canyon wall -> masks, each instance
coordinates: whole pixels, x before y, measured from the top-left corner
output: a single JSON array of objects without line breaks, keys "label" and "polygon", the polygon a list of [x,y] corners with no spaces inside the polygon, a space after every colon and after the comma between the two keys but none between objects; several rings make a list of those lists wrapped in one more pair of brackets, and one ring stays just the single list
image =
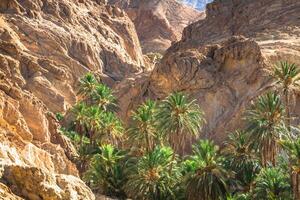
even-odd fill
[{"label": "canyon wall", "polygon": [[109,0],[108,2],[121,8],[125,10],[134,23],[140,40],[143,51],[145,54],[153,52],[163,53],[172,43],[177,41],[181,39],[183,29],[189,24],[198,20],[205,17],[204,12],[200,12],[193,8],[180,3],[175,0]]},{"label": "canyon wall", "polygon": [[133,24],[124,11],[114,6],[106,5],[104,1],[82,0],[0,0],[0,7],[0,162],[0,199],[19,199],[16,195],[26,199],[52,199],[82,199],[86,200],[95,198],[94,194],[78,177],[79,175],[75,165],[70,161],[76,154],[70,142],[58,132],[59,126],[54,116],[55,112],[63,112],[76,101],[76,85],[79,77],[89,71],[94,71],[107,85],[114,86],[127,77],[142,72],[145,68],[143,57],[137,35]]}]

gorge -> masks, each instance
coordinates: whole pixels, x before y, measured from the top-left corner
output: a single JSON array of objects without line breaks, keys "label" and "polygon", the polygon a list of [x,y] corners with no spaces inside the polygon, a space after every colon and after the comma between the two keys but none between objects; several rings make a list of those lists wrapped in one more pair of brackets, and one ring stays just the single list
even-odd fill
[{"label": "gorge", "polygon": [[[0,199],[9,200],[27,199],[34,200],[103,199],[104,197],[91,190],[81,176],[73,159],[79,155],[69,138],[59,132],[61,125],[55,115],[59,113],[69,113],[71,107],[79,100],[78,91],[79,85],[78,80],[88,72],[93,72],[96,78],[111,88],[119,103],[118,115],[125,124],[129,123],[132,112],[147,99],[162,100],[174,91],[187,93],[197,102],[203,111],[206,122],[201,132],[201,137],[212,139],[218,144],[222,143],[230,132],[245,126],[244,113],[258,96],[275,87],[268,74],[271,68],[280,61],[287,61],[300,65],[300,2],[296,0],[215,0],[207,5],[205,14],[201,0],[197,10],[173,0],[108,0],[0,0]],[[291,111],[292,123],[297,125],[300,112],[298,91],[296,90]],[[162,57],[153,63],[145,54],[159,53]]]}]

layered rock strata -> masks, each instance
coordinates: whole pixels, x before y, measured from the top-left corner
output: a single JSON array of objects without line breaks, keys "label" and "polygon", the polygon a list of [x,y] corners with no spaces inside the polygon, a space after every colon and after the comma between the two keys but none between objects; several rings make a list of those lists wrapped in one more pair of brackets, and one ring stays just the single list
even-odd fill
[{"label": "layered rock strata", "polygon": [[113,87],[128,76],[141,72],[145,69],[143,57],[136,32],[133,24],[124,11],[114,6],[106,5],[106,1],[90,0],[0,0],[0,7],[0,145],[0,177],[1,182],[0,190],[1,198],[9,199],[18,199],[16,196],[32,200],[46,199],[50,200],[59,199],[82,199],[87,200],[96,198],[90,190],[79,178],[76,166],[70,161],[76,154],[69,140],[58,132],[59,126],[55,118],[54,113],[63,112],[69,107],[76,102],[76,90],[78,78],[89,71],[93,71],[106,83]]},{"label": "layered rock strata", "polygon": [[191,23],[205,17],[204,12],[200,12],[193,8],[180,3],[175,0],[109,0],[108,2],[121,8],[125,10],[134,23],[140,40],[141,41],[141,45],[145,54],[153,52],[157,52],[163,54],[166,49],[171,46],[172,43],[177,41],[181,39],[182,32],[185,27]]}]

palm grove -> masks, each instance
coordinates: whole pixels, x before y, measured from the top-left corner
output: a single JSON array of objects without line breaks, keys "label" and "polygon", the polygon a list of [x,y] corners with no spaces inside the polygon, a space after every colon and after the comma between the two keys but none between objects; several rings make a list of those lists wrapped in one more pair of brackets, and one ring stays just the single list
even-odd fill
[{"label": "palm grove", "polygon": [[[188,98],[185,94],[177,92],[171,94],[162,101],[147,100],[132,113],[130,124],[126,128],[116,114],[118,106],[110,88],[98,82],[94,75],[89,73],[80,79],[80,88],[79,92],[81,99],[72,109],[72,122],[60,131],[71,139],[78,151],[76,162],[85,182],[96,192],[120,199],[157,200],[179,199],[196,200],[238,200],[259,199],[277,200],[300,199],[300,138],[297,134],[297,128],[291,126],[290,100],[299,84],[299,71],[296,65],[285,62],[281,62],[272,69],[271,76],[274,81],[275,89],[260,96],[251,104],[245,114],[246,128],[229,134],[227,140],[219,147],[213,141],[198,139],[202,126],[205,122],[203,113],[195,101]],[[62,120],[64,116],[58,115],[58,119]],[[187,155],[188,151],[192,147],[192,153]]]}]

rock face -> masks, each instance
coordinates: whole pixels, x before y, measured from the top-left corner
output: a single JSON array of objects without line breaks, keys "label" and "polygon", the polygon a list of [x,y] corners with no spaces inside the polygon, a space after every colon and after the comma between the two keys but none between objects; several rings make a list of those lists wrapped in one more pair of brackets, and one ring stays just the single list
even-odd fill
[{"label": "rock face", "polygon": [[1,183],[0,184],[0,199],[3,200],[23,200],[23,199],[13,194],[11,190],[5,185]]},{"label": "rock face", "polygon": [[183,5],[175,0],[109,0],[109,3],[116,5],[121,8],[125,9],[125,10],[134,23],[144,52],[145,54],[152,52],[164,53],[167,48],[171,46],[172,42],[178,41],[181,37],[183,29],[189,24],[201,18],[205,17],[204,13],[196,10],[191,7]]},{"label": "rock face", "polygon": [[95,199],[93,194],[88,187],[85,186],[84,182],[77,178],[73,176],[60,174],[56,175],[45,172],[41,169],[33,167],[15,166],[6,166],[4,172],[4,178],[15,192],[29,199],[33,199],[37,200],[39,199],[44,200],[79,199]]},{"label": "rock face", "polygon": [[[183,91],[192,95],[199,103],[205,112],[207,123],[204,128],[203,135],[214,139],[219,142],[223,141],[228,132],[243,126],[243,114],[250,101],[269,88],[272,82],[265,71],[280,60],[286,60],[300,64],[300,22],[299,18],[300,8],[300,2],[296,0],[283,1],[279,0],[262,0],[258,1],[248,0],[230,0],[226,1],[216,0],[207,6],[207,17],[187,27],[184,31],[182,40],[168,49],[162,60],[155,68],[151,74],[149,80],[144,83],[144,88],[139,88],[141,96],[135,98],[137,101],[146,97],[160,99],[166,96],[171,91]],[[299,101],[295,101],[294,115],[300,114]]]},{"label": "rock face", "polygon": [[78,172],[75,166],[70,160],[74,155],[73,147],[67,139],[58,132],[59,126],[55,119],[53,113],[62,112],[76,102],[76,85],[78,78],[90,70],[95,71],[109,86],[115,86],[126,77],[144,71],[144,61],[136,32],[133,24],[124,11],[112,6],[106,5],[106,1],[92,0],[0,0],[0,168],[4,169],[3,175],[0,181],[7,185],[0,184],[0,194],[8,199],[18,199],[11,192],[26,199],[34,200],[45,199],[83,199],[87,200],[95,198],[91,191],[78,177]]}]

